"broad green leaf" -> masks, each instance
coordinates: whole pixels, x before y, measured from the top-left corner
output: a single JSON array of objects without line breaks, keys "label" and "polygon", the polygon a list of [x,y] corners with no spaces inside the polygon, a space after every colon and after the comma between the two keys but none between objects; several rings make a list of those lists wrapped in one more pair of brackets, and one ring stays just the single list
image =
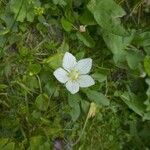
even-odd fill
[{"label": "broad green leaf", "polygon": [[112,34],[105,31],[101,32],[103,33],[103,37],[105,42],[107,46],[111,51],[114,55],[114,59],[115,63],[122,62],[126,60],[125,55],[126,57],[126,53],[125,48],[129,45],[130,45],[131,42],[133,38],[133,35],[132,34],[129,36],[124,37]]},{"label": "broad green leaf", "polygon": [[128,64],[131,69],[137,69],[138,68],[140,63],[143,59],[143,58],[142,54],[141,54],[137,52],[127,52],[126,56],[127,62]]},{"label": "broad green leaf", "polygon": [[81,51],[77,53],[76,56],[77,60],[83,59],[85,55],[85,51]]},{"label": "broad green leaf", "polygon": [[14,12],[16,18],[17,15],[17,21],[23,22],[26,17],[27,9],[26,10],[27,6],[27,1],[23,1],[23,0],[22,1],[18,0],[11,0],[10,7],[13,12]]},{"label": "broad green leaf", "polygon": [[40,110],[42,111],[46,111],[48,107],[49,101],[49,99],[47,95],[45,94],[41,94],[36,98],[35,103],[36,107]]},{"label": "broad green leaf", "polygon": [[80,109],[80,105],[78,104],[76,104],[74,108],[71,109],[70,113],[71,117],[74,122],[79,118],[81,112]]},{"label": "broad green leaf", "polygon": [[17,18],[17,21],[23,22],[26,18],[28,22],[29,21],[32,22],[35,16],[34,9],[36,6],[40,6],[40,1],[38,0],[34,1],[34,3],[27,0],[20,0],[22,1],[18,0],[11,0],[10,5],[11,11],[14,13],[16,18]]},{"label": "broad green leaf", "polygon": [[107,97],[103,94],[99,92],[92,90],[85,90],[85,92],[88,98],[92,101],[100,105],[107,106],[110,104],[109,98],[108,100]]},{"label": "broad green leaf", "polygon": [[62,28],[63,27],[65,31],[70,32],[72,29],[72,23],[71,23],[68,21],[63,17],[61,19]]},{"label": "broad green leaf", "polygon": [[149,77],[150,75],[150,56],[146,56],[144,60],[144,67],[145,71],[148,75]]},{"label": "broad green leaf", "polygon": [[125,30],[122,26],[120,21],[120,17],[122,17],[126,14],[124,10],[117,4],[116,3],[115,1],[111,0],[90,0],[90,1],[87,7],[88,7],[89,11],[90,10],[94,17],[96,21],[102,28],[111,33],[118,35],[125,35],[127,34]]},{"label": "broad green leaf", "polygon": [[106,81],[107,80],[107,76],[103,74],[99,73],[95,73],[91,75],[93,76],[92,77],[96,80],[101,83],[102,82]]},{"label": "broad green leaf", "polygon": [[150,46],[150,32],[148,31],[146,32],[138,33],[136,34],[133,42],[134,42],[134,44],[140,47],[140,46],[145,47]]},{"label": "broad green leaf", "polygon": [[145,108],[144,104],[140,101],[136,95],[132,93],[129,94],[129,92],[125,92],[121,95],[121,99],[127,104],[130,109],[131,109],[136,113],[141,116],[145,115],[144,114]]},{"label": "broad green leaf", "polygon": [[79,16],[79,18],[80,22],[85,25],[95,25],[96,23],[96,22],[91,12],[87,9],[86,8],[81,16]]},{"label": "broad green leaf", "polygon": [[64,54],[63,52],[59,52],[55,54],[54,55],[49,57],[45,59],[44,58],[44,63],[48,64],[52,69],[55,69],[61,66],[62,66],[62,62]]},{"label": "broad green leaf", "polygon": [[68,103],[71,108],[70,114],[72,118],[73,121],[76,121],[78,118],[81,112],[80,111],[80,107],[79,103],[81,100],[80,96],[78,94],[72,95],[73,94],[68,94]]},{"label": "broad green leaf", "polygon": [[90,104],[88,101],[82,100],[81,103],[81,107],[83,111],[83,112],[87,114],[88,110],[89,110]]},{"label": "broad green leaf", "polygon": [[150,112],[148,112],[144,114],[143,119],[144,120],[150,120]]},{"label": "broad green leaf", "polygon": [[91,48],[95,46],[95,42],[91,36],[87,33],[85,32],[86,33],[81,33],[77,32],[77,34],[76,34],[79,40],[83,42],[86,46]]}]

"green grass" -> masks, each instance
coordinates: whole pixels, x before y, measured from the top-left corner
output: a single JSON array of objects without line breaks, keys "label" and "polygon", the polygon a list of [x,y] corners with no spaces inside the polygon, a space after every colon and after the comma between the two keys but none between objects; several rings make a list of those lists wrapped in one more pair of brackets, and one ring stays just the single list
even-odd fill
[{"label": "green grass", "polygon": [[[150,83],[150,20],[149,22],[150,8],[149,1],[136,0],[132,1],[126,0],[89,0],[82,1],[78,0],[21,0],[1,0],[0,3],[0,150],[52,150],[59,143],[66,150],[150,150],[150,141]],[[62,58],[67,50],[75,56],[78,60],[89,57],[93,59],[93,65],[90,73],[95,80],[96,84],[89,88],[81,89],[78,94],[72,95],[66,90],[65,86],[57,81],[53,74],[54,70],[62,65]],[[96,103],[96,110],[94,117],[88,117],[91,102]],[[80,25],[86,25],[86,32],[79,32]]]}]

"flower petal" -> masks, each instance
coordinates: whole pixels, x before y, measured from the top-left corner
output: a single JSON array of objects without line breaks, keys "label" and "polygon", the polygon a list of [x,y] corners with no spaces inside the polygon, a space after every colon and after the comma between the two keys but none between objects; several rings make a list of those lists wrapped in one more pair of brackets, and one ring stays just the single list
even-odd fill
[{"label": "flower petal", "polygon": [[93,78],[89,75],[81,75],[78,81],[80,87],[89,87],[95,84],[95,82]]},{"label": "flower petal", "polygon": [[69,70],[71,69],[75,66],[77,62],[76,63],[76,59],[71,53],[67,52],[66,52],[63,59],[63,68],[67,70],[67,71],[71,71]]},{"label": "flower petal", "polygon": [[86,74],[90,72],[92,65],[92,59],[90,58],[85,58],[87,59],[83,59],[77,62],[77,64],[75,68],[77,68],[79,70],[80,74]]},{"label": "flower petal", "polygon": [[65,83],[69,80],[67,71],[63,70],[65,69],[59,68],[58,69],[53,72],[55,73],[53,73],[57,80],[61,82],[61,83]]},{"label": "flower petal", "polygon": [[77,93],[79,90],[79,83],[78,83],[74,81],[69,80],[66,84],[66,86],[67,90],[71,92],[73,94]]}]

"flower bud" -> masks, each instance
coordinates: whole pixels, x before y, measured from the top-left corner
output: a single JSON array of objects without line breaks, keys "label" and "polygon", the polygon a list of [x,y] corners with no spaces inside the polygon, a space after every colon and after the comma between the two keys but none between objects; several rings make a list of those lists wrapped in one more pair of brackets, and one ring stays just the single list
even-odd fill
[{"label": "flower bud", "polygon": [[90,105],[90,106],[88,114],[88,118],[94,117],[96,114],[96,109],[97,107],[95,103],[93,101]]},{"label": "flower bud", "polygon": [[86,32],[86,26],[84,25],[82,25],[79,27],[79,31],[82,32]]}]

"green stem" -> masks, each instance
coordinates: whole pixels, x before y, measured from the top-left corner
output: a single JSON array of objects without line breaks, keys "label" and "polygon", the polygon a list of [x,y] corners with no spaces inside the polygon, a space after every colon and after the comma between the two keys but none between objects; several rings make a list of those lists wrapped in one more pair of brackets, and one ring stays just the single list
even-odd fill
[{"label": "green stem", "polygon": [[41,81],[38,75],[36,75],[36,76],[38,80],[40,91],[41,94],[42,92],[42,90]]},{"label": "green stem", "polygon": [[76,141],[72,144],[71,145],[72,147],[76,145],[77,143],[78,145],[78,143],[81,139],[84,132],[89,118],[88,115],[87,115],[83,128],[81,132],[81,133]]}]

